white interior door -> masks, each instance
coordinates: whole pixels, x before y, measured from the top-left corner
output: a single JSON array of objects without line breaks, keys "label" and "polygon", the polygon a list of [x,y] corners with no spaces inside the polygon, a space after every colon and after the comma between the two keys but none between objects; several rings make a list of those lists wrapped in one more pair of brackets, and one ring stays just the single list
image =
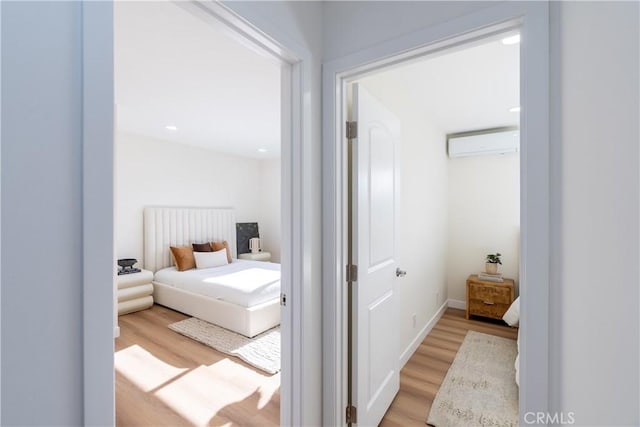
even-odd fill
[{"label": "white interior door", "polygon": [[353,290],[353,384],[354,402],[357,408],[357,424],[364,426],[378,425],[399,389],[399,343],[396,323],[398,307],[395,289],[398,247],[398,193],[400,124],[397,118],[361,86],[353,84],[352,119],[357,122],[357,136],[353,143],[352,153],[353,157],[352,240],[352,262],[358,266],[358,277]]}]

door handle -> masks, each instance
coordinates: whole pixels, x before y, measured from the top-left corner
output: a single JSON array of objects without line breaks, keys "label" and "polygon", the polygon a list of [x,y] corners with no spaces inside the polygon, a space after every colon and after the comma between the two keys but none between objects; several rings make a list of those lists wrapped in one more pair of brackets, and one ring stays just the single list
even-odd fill
[{"label": "door handle", "polygon": [[401,268],[396,268],[396,276],[398,277],[402,277],[406,276],[406,271],[399,269]]}]

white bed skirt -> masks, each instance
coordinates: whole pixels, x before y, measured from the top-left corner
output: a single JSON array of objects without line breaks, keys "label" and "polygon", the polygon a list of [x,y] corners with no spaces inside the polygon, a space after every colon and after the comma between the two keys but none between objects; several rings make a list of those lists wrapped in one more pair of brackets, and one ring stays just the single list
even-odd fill
[{"label": "white bed skirt", "polygon": [[263,332],[280,324],[280,303],[279,298],[248,308],[193,293],[154,281],[154,299],[156,303],[217,325],[251,338]]}]

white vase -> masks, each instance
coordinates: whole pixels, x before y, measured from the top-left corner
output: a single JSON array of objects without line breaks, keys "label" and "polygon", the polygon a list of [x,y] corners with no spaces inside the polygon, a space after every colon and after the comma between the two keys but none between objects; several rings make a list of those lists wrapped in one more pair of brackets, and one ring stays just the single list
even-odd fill
[{"label": "white vase", "polygon": [[496,263],[486,263],[485,265],[485,269],[486,273],[491,274],[497,274],[498,268],[498,264]]}]

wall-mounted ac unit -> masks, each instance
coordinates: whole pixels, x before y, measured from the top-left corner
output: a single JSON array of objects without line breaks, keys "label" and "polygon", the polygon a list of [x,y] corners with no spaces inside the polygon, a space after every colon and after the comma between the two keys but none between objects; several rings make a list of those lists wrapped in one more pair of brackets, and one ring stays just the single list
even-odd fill
[{"label": "wall-mounted ac unit", "polygon": [[508,129],[502,128],[502,129],[454,134],[447,135],[448,156],[451,158],[481,155],[500,154],[519,152],[519,147],[520,135],[518,129]]}]

